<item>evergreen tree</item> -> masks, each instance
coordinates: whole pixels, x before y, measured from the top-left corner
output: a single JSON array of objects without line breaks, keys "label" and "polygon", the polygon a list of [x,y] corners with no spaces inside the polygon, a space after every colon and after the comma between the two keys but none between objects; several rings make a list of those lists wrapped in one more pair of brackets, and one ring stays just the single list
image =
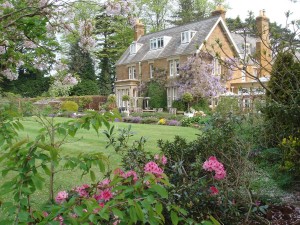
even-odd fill
[{"label": "evergreen tree", "polygon": [[131,43],[133,39],[133,29],[129,24],[127,19],[120,15],[111,15],[106,12],[106,6],[103,6],[100,11],[96,19],[96,33],[99,38],[99,44],[100,50],[96,54],[100,62],[99,65],[100,72],[98,82],[99,82],[100,92],[101,95],[108,95],[112,93],[113,89],[113,85],[115,78],[115,64],[116,62]]},{"label": "evergreen tree", "polygon": [[76,86],[74,86],[71,92],[71,95],[95,95],[99,94],[99,89],[97,83],[95,71],[94,67],[94,63],[89,53],[85,51],[79,47],[78,42],[74,43],[76,44],[72,44],[70,49],[69,56],[69,69],[72,74],[76,74],[80,79],[81,83],[80,81]]},{"label": "evergreen tree", "polygon": [[40,96],[44,93],[48,91],[50,83],[50,77],[45,77],[43,73],[37,70],[35,71],[30,70],[22,68],[18,72],[19,76],[18,80],[11,81],[6,78],[3,78],[0,85],[1,91],[6,92],[12,92],[12,93],[21,95],[23,97],[35,97]]}]

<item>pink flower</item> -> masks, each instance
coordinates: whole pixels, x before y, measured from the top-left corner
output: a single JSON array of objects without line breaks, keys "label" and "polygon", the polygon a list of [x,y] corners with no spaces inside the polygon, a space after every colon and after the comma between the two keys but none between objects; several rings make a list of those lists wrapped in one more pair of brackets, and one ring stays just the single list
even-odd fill
[{"label": "pink flower", "polygon": [[111,181],[108,179],[104,179],[103,181],[99,182],[97,187],[101,189],[101,188],[105,188],[108,187]]},{"label": "pink flower", "polygon": [[138,177],[135,171],[131,170],[127,172],[121,177],[127,178],[129,177],[133,177],[132,178],[135,183],[138,179]]},{"label": "pink flower", "polygon": [[43,211],[43,216],[46,217],[49,215],[47,212]]},{"label": "pink flower", "polygon": [[123,176],[124,175],[124,171],[122,169],[118,168],[116,169],[115,169],[113,173],[117,176]]},{"label": "pink flower", "polygon": [[106,190],[101,191],[99,195],[97,200],[100,200],[109,201],[113,196],[112,192],[108,189],[104,189]]},{"label": "pink flower", "polygon": [[55,199],[56,203],[60,204],[65,201],[66,201],[67,197],[68,199],[68,193],[66,191],[62,191],[58,193]]},{"label": "pink flower", "polygon": [[163,171],[155,162],[151,161],[149,162],[145,165],[144,170],[147,173],[151,173],[155,175],[159,175],[160,176],[163,172]]},{"label": "pink flower", "polygon": [[219,162],[216,157],[212,156],[210,158],[203,163],[203,168],[204,170],[212,172],[213,170],[215,173],[214,178],[218,180],[221,180],[225,178],[226,176],[226,172],[222,163]]},{"label": "pink flower", "polygon": [[64,225],[63,221],[64,221],[63,217],[59,215],[60,216],[55,217],[54,220],[55,221],[59,221],[60,223],[60,225]]},{"label": "pink flower", "polygon": [[212,186],[210,187],[211,195],[218,195],[219,191],[215,186]]},{"label": "pink flower", "polygon": [[164,154],[161,159],[162,164],[165,165],[167,164],[167,159]]},{"label": "pink flower", "polygon": [[89,193],[87,189],[91,187],[87,184],[83,184],[82,186],[78,187],[77,186],[74,190],[78,193],[80,197],[88,197],[89,195]]},{"label": "pink flower", "polygon": [[154,158],[155,160],[159,160],[159,158],[160,158],[158,154],[155,154]]}]

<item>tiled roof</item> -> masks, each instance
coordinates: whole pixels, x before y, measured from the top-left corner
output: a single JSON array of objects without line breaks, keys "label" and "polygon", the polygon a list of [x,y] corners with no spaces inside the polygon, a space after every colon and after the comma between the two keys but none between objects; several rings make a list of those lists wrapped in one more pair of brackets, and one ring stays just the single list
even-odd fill
[{"label": "tiled roof", "polygon": [[[220,16],[213,16],[203,20],[187,24],[166,29],[158,32],[147,34],[141,37],[138,41],[138,43],[143,45],[136,54],[130,54],[129,47],[117,62],[116,65],[135,63],[141,61],[158,59],[159,58],[165,58],[180,55],[188,55],[194,53],[199,47],[203,42],[210,32],[218,20],[219,20]],[[150,51],[150,39],[154,38],[163,37],[164,35],[172,38],[165,47],[160,49]],[[196,31],[196,33],[189,43],[181,44],[181,32],[187,31],[190,30]]]}]

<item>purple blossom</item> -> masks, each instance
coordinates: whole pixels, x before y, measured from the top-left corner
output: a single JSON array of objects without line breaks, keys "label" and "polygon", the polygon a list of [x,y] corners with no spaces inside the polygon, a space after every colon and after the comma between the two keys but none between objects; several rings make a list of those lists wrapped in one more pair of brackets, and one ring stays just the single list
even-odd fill
[{"label": "purple blossom", "polygon": [[131,120],[132,123],[140,123],[142,119],[141,117],[132,117]]},{"label": "purple blossom", "polygon": [[172,126],[180,126],[180,122],[176,120],[168,120],[167,123],[167,125]]}]

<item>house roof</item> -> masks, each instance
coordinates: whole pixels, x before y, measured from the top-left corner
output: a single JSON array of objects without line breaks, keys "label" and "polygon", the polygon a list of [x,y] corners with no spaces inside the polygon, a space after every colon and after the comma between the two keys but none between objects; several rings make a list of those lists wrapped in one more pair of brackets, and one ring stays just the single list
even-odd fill
[{"label": "house roof", "polygon": [[[168,58],[175,57],[179,55],[187,55],[195,53],[197,49],[201,48],[203,46],[203,42],[208,39],[210,35],[216,26],[220,23],[223,27],[236,52],[238,53],[240,52],[233,39],[228,29],[223,20],[220,16],[213,16],[199,21],[190,23],[183,25],[170,28],[153,33],[148,34],[141,36],[137,43],[141,46],[136,54],[130,54],[129,47],[117,62],[116,65],[129,64],[147,60],[152,60],[160,58]],[[150,39],[155,38],[162,37],[167,36],[171,38],[170,40],[164,48],[153,50],[150,51]],[[181,32],[187,31],[189,30],[196,31],[196,33],[189,43],[181,44]]]}]

